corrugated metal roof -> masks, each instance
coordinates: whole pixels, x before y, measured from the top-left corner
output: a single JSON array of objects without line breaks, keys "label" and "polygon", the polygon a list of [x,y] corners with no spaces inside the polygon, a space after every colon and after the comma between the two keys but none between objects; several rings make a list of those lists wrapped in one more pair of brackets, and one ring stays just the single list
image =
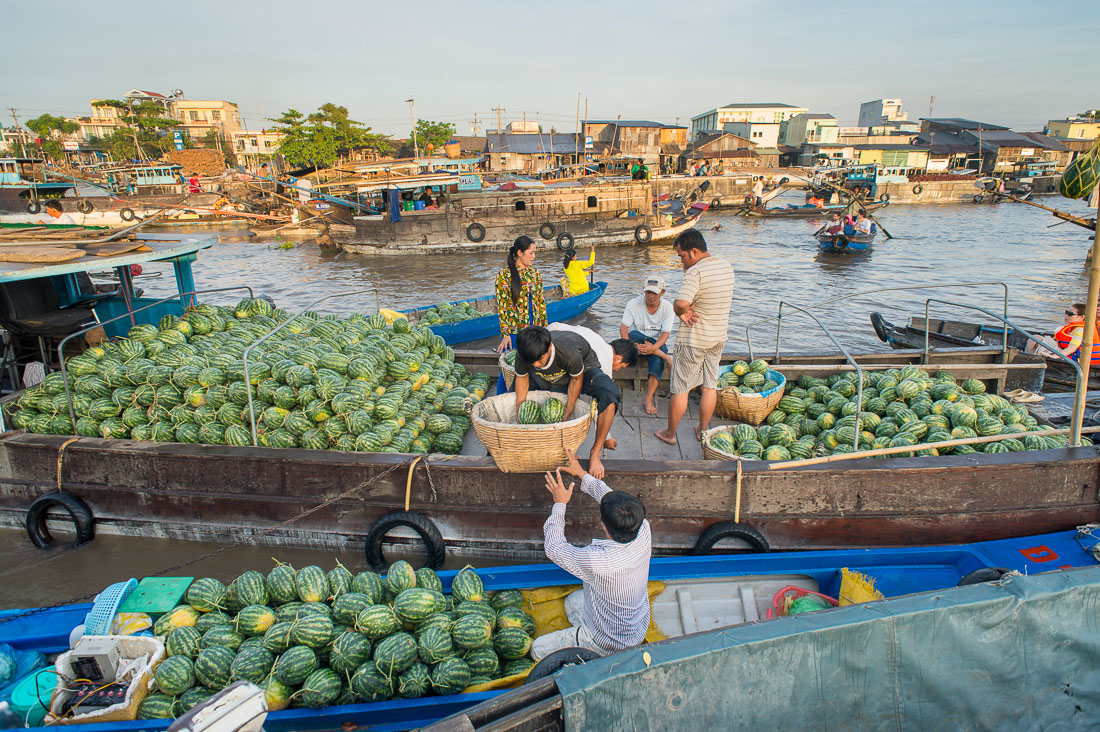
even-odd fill
[{"label": "corrugated metal roof", "polygon": [[794,105],[783,103],[767,102],[769,103],[732,103],[724,105],[719,109],[744,108],[799,108]]},{"label": "corrugated metal roof", "polygon": [[912,144],[858,144],[850,146],[856,150],[924,150],[925,148],[916,146]]},{"label": "corrugated metal roof", "polygon": [[834,115],[823,113],[803,113],[794,117],[802,117],[810,119],[835,119]]},{"label": "corrugated metal roof", "polygon": [[671,125],[652,121],[640,120],[593,120],[589,119],[586,124],[604,124],[617,125],[621,127],[663,128],[682,129],[687,129],[683,126]]},{"label": "corrugated metal roof", "polygon": [[954,127],[960,130],[973,130],[982,129],[983,131],[1008,130],[1009,128],[997,125],[961,118],[920,118],[924,121],[944,126]]},{"label": "corrugated metal roof", "polygon": [[[578,136],[574,134],[487,134],[487,141],[486,152],[495,153],[530,154],[544,154],[549,153],[560,154],[577,152]],[[584,148],[582,139],[579,147]]]}]

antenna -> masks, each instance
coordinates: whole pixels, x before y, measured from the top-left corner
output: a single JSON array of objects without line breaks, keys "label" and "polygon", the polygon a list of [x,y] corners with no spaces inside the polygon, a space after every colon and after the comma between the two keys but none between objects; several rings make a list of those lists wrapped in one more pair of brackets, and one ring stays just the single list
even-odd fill
[{"label": "antenna", "polygon": [[929,110],[928,115],[931,119],[933,112],[935,98],[934,94],[929,97]]}]

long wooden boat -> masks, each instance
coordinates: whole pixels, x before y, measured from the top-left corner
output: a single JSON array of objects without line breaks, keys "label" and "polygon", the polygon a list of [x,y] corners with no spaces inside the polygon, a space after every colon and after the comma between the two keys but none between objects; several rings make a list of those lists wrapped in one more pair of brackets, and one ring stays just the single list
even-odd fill
[{"label": "long wooden boat", "polygon": [[[495,294],[451,302],[450,306],[470,303],[479,312],[486,313],[482,316],[453,323],[443,323],[429,326],[432,331],[443,338],[449,346],[501,335],[500,323],[496,308]],[[560,285],[544,287],[544,295],[546,299],[548,322],[563,322],[579,316],[599,300],[606,290],[608,282],[595,282],[587,293],[565,297]],[[415,324],[425,312],[435,306],[425,306],[403,311]]]},{"label": "long wooden boat", "polygon": [[[919,316],[910,317],[906,325],[898,325],[886,320],[877,311],[870,314],[872,326],[880,340],[897,349],[923,349],[927,330],[929,348],[933,350],[971,348],[1000,348],[1005,340],[1005,329],[1003,325],[992,325],[962,321],[931,319],[926,320]],[[1046,364],[1045,381],[1056,387],[1073,388],[1077,378],[1077,371],[1062,359],[1053,356],[1044,358]],[[1028,342],[1026,337],[1010,327],[1007,332],[1009,348],[1023,351]],[[1088,389],[1100,389],[1100,373],[1090,368]]]},{"label": "long wooden boat", "polygon": [[[1092,663],[1100,649],[1090,617],[1075,610],[1100,600],[1100,566],[1089,564],[940,590],[926,591],[759,623],[694,634],[563,667],[555,673],[468,708],[429,727],[423,732],[510,732],[582,730],[662,730],[816,728],[825,714],[852,729],[965,728],[988,729],[1046,729],[1079,724],[1088,729],[1100,724],[1100,713],[1064,698],[1085,699],[1100,693],[1100,680]],[[1027,669],[1026,673],[990,673],[991,664]],[[1009,709],[988,702],[992,699],[1027,699]],[[1043,628],[1041,633],[1020,633],[1027,627]],[[951,720],[941,726],[929,720]]]},{"label": "long wooden boat", "polygon": [[[876,588],[887,598],[950,588],[988,577],[981,572],[997,568],[992,577],[1008,569],[1030,575],[1056,568],[1097,566],[1097,560],[1086,549],[1097,541],[1070,530],[1059,533],[961,545],[869,550],[849,550],[698,557],[658,558],[651,561],[650,578],[665,585],[653,599],[653,623],[670,640],[649,646],[654,650],[699,633],[742,626],[753,627],[768,617],[774,594],[792,588],[839,597],[844,567],[873,579]],[[264,729],[308,732],[357,725],[379,730],[404,730],[424,726],[456,713],[476,720],[474,705],[500,705],[530,690],[529,686],[514,692],[499,690],[405,700],[335,706],[319,710],[286,710],[268,714]],[[48,654],[68,650],[71,629],[82,623],[92,607],[91,603],[48,608],[16,618],[27,610],[0,611],[0,640],[20,650],[34,650]],[[553,564],[490,567],[478,570],[487,591],[575,585],[577,580]],[[133,723],[103,723],[81,727],[92,732],[114,732],[134,728]],[[142,722],[141,729],[151,732],[167,728],[169,720]],[[439,573],[445,590],[449,591],[455,571]],[[767,625],[791,625],[780,619]],[[544,666],[535,676],[552,670]]]},{"label": "long wooden boat", "polygon": [[[779,218],[827,218],[833,213],[845,214],[849,209],[848,205],[829,205],[821,207],[808,205],[789,205],[785,207],[762,208],[746,205],[740,206],[736,212],[750,217]],[[878,202],[865,205],[864,209],[871,213],[885,207],[889,202]]]}]

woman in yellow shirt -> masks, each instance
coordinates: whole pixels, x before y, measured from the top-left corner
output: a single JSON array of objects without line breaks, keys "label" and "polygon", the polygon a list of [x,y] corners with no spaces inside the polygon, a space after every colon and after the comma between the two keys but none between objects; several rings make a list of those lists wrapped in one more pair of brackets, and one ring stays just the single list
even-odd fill
[{"label": "woman in yellow shirt", "polygon": [[588,291],[590,287],[585,270],[593,266],[595,261],[594,246],[587,260],[582,262],[576,259],[576,249],[570,249],[566,251],[563,261],[563,265],[565,276],[561,281],[562,286],[565,296],[579,295]]}]

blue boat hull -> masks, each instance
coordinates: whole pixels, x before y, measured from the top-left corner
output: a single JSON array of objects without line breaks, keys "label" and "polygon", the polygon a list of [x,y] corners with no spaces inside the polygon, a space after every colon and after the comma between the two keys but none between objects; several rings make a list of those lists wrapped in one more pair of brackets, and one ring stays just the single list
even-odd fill
[{"label": "blue boat hull", "polygon": [[[651,561],[650,579],[665,581],[747,576],[800,574],[814,578],[823,594],[838,596],[842,566],[873,576],[877,588],[888,597],[953,587],[967,574],[986,567],[1001,567],[1031,574],[1070,567],[1096,566],[1097,562],[1087,550],[1097,539],[1079,538],[1076,531],[1065,531],[1052,534],[959,545],[897,548],[655,558]],[[420,727],[506,692],[505,690],[331,707],[320,710],[295,709],[270,713],[264,726],[268,730],[331,730],[349,722],[381,731],[402,730]],[[0,612],[0,642],[53,654],[67,649],[70,629],[82,622],[91,604],[59,607],[5,623],[3,617],[18,614],[19,610]],[[492,567],[478,571],[487,590],[578,584],[576,579],[553,564]],[[80,725],[84,732],[140,730],[157,731],[167,729],[168,720]],[[439,573],[447,592],[456,571]]]},{"label": "blue boat hull", "polygon": [[[447,345],[454,345],[491,337],[501,337],[499,316],[494,313],[455,323],[429,326],[432,331],[443,338]],[[595,282],[589,291],[580,295],[547,301],[547,312],[548,322],[563,322],[579,316],[594,304],[604,293],[607,287],[607,282]],[[452,302],[452,306],[464,302],[495,302],[495,296],[489,296]],[[424,307],[401,311],[407,315],[427,309]],[[544,292],[548,293],[561,288],[557,286],[545,287]]]},{"label": "blue boat hull", "polygon": [[869,235],[819,235],[815,237],[821,252],[830,253],[861,253],[870,249],[875,238],[875,234]]}]

